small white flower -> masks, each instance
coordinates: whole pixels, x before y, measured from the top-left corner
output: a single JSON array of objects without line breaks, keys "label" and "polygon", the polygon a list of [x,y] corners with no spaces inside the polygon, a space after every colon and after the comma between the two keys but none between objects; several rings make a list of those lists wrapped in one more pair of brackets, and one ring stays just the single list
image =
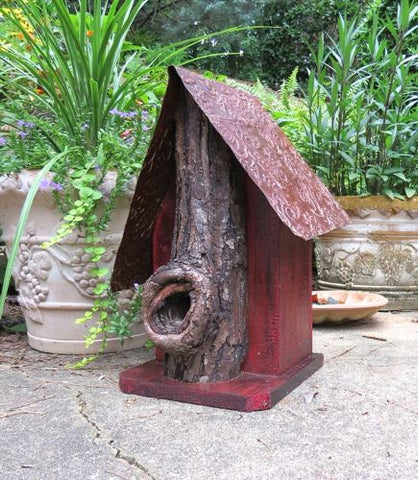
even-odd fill
[{"label": "small white flower", "polygon": [[243,56],[244,52],[241,48],[239,51],[239,55],[242,56]]}]

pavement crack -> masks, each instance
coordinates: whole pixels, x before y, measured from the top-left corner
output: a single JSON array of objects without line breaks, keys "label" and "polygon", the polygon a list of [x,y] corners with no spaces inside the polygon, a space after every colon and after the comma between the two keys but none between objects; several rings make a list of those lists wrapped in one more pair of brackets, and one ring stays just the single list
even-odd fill
[{"label": "pavement crack", "polygon": [[129,455],[125,453],[119,448],[114,445],[115,441],[110,438],[105,438],[102,434],[102,430],[95,421],[91,419],[86,410],[87,403],[83,396],[82,392],[79,390],[76,396],[78,404],[78,408],[81,415],[90,426],[94,429],[95,433],[93,443],[98,443],[96,442],[101,441],[109,446],[112,451],[114,457],[123,461],[127,463],[138,470],[143,474],[146,474],[150,480],[157,480],[157,478],[153,476],[147,468],[139,463],[134,457]]},{"label": "pavement crack", "polygon": [[157,478],[152,475],[149,470],[138,462],[135,458],[124,453],[121,449],[114,447],[115,451],[115,457],[124,461],[136,468],[147,475],[151,480],[157,480]]},{"label": "pavement crack", "polygon": [[101,430],[97,423],[90,418],[86,410],[86,407],[87,403],[83,397],[82,396],[82,392],[80,391],[79,390],[76,396],[78,403],[78,408],[81,415],[87,422],[88,424],[92,426],[95,431],[94,443],[100,438],[101,434]]}]

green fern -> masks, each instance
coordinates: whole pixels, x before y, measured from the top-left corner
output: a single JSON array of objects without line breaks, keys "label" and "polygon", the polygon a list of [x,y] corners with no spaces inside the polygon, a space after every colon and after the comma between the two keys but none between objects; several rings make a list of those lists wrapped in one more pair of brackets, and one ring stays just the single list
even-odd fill
[{"label": "green fern", "polygon": [[297,76],[299,68],[295,67],[290,76],[282,82],[279,92],[281,101],[283,105],[286,109],[290,109],[294,106],[294,102],[296,97],[295,94],[298,88]]}]

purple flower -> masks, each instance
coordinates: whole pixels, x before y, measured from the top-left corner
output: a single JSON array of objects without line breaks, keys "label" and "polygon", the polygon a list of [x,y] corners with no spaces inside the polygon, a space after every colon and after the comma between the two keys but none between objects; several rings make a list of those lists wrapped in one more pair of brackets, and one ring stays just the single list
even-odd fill
[{"label": "purple flower", "polygon": [[87,123],[85,123],[81,125],[81,130],[84,131],[88,129],[89,128],[89,124]]},{"label": "purple flower", "polygon": [[35,127],[35,123],[31,122],[26,122],[22,120],[19,120],[17,123],[18,126],[23,127],[29,128],[33,128]]},{"label": "purple flower", "polygon": [[6,138],[2,137],[0,137],[0,146],[2,146],[6,145],[7,141]]},{"label": "purple flower", "polygon": [[28,133],[23,131],[18,131],[17,134],[19,136],[23,139],[24,138],[28,135]]},{"label": "purple flower", "polygon": [[39,188],[44,191],[49,189],[57,191],[61,191],[63,190],[63,186],[62,185],[46,178],[41,181]]},{"label": "purple flower", "polygon": [[113,109],[109,111],[109,113],[120,117],[125,119],[128,118],[132,118],[136,116],[137,114],[137,112],[133,111],[127,112],[123,112],[116,109]]}]

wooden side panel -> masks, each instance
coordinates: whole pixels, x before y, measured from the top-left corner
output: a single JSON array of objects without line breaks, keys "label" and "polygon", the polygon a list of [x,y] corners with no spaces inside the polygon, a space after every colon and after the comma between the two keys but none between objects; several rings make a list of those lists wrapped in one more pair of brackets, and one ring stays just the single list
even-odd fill
[{"label": "wooden side panel", "polygon": [[247,186],[247,237],[248,259],[248,313],[249,353],[243,365],[243,372],[280,375],[300,361],[312,353],[311,259],[311,243],[292,234],[288,227],[283,224],[256,185],[248,177]]}]

